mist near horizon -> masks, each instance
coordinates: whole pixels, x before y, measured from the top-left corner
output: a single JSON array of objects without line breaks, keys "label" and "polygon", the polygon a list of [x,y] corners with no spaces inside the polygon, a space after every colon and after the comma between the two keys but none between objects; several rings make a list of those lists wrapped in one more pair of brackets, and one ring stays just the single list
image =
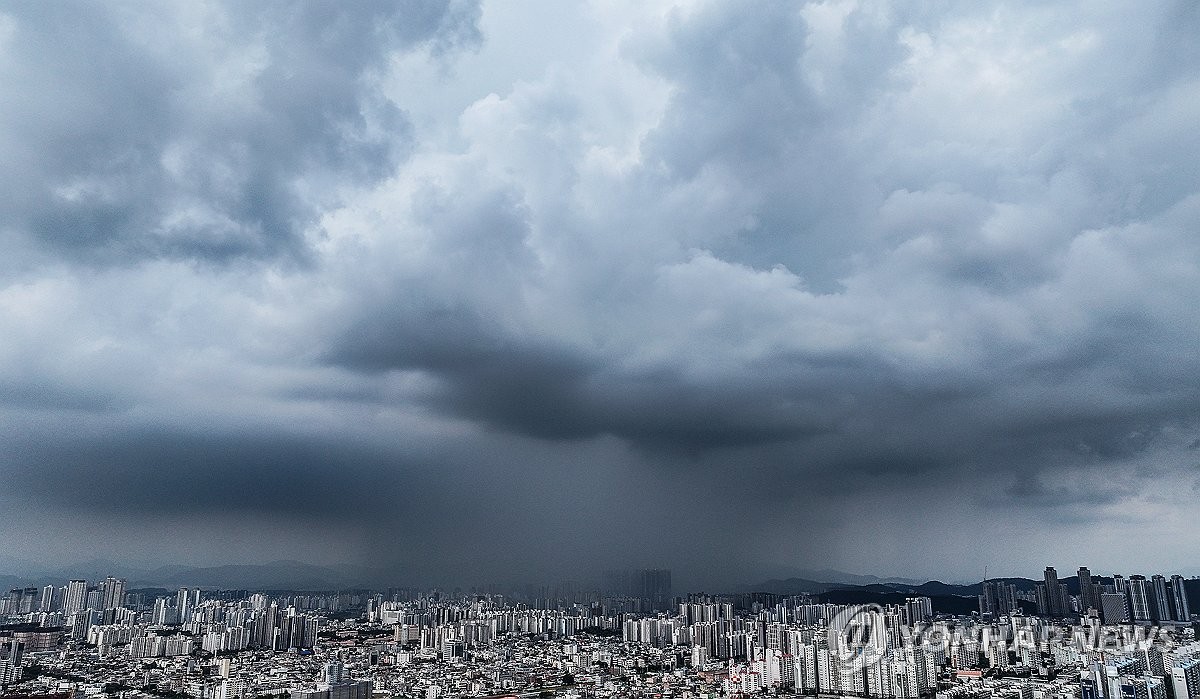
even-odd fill
[{"label": "mist near horizon", "polygon": [[[48,586],[59,589],[66,580],[102,581],[115,578],[130,590],[202,589],[211,593],[237,591],[306,591],[319,592],[369,590],[424,594],[435,590],[456,596],[464,593],[511,596],[517,599],[594,600],[624,597],[657,597],[660,606],[672,599],[698,594],[739,596],[750,593],[798,596],[838,592],[844,595],[917,594],[934,596],[938,604],[961,605],[960,599],[979,596],[983,580],[1014,582],[1025,591],[1032,590],[1043,575],[989,575],[977,580],[946,580],[852,573],[830,569],[777,569],[773,571],[743,571],[741,579],[720,583],[710,579],[704,584],[674,575],[670,569],[609,569],[597,573],[578,570],[558,570],[545,578],[436,579],[412,570],[406,573],[350,564],[318,565],[301,561],[280,560],[195,566],[146,561],[136,563],[97,559],[54,568],[0,556],[0,587],[36,589]],[[1078,578],[1064,569],[1061,581],[1078,590]],[[1112,582],[1112,575],[1089,575],[1090,579]],[[1195,569],[1171,570],[1168,575],[1195,573]],[[1191,578],[1200,591],[1200,575]],[[1118,577],[1130,577],[1129,571]]]}]

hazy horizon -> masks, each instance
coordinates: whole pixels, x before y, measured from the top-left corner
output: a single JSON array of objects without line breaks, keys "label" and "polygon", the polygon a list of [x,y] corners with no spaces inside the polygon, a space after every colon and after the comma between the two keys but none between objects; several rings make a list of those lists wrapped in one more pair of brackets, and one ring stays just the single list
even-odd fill
[{"label": "hazy horizon", "polygon": [[[333,586],[358,585],[369,587],[464,588],[484,588],[492,586],[517,590],[528,585],[553,587],[571,583],[585,589],[603,587],[606,571],[561,570],[546,578],[507,577],[468,579],[435,579],[408,572],[391,571],[343,562],[321,564],[291,560],[253,561],[215,561],[205,564],[152,561],[123,561],[100,559],[57,565],[46,565],[0,557],[0,576],[44,582],[81,575],[94,582],[110,575],[151,586],[168,582],[168,577],[154,578],[161,574],[182,576],[173,582],[213,586],[188,577],[192,570],[207,571],[215,569],[249,569],[249,573],[271,575],[273,570],[295,566],[317,574],[324,572],[340,576],[325,579]],[[779,569],[747,572],[740,578],[717,581],[675,576],[675,594],[702,592],[712,593],[750,591],[765,583],[798,579],[849,586],[870,584],[871,580],[917,585],[932,582],[966,586],[978,584],[984,577],[973,580],[934,575],[912,577],[877,571],[855,572],[827,569]],[[1115,573],[1126,576],[1133,574],[1178,574],[1193,578],[1200,576],[1200,568],[1184,567],[1159,570],[1091,570],[1094,579],[1109,578]],[[1019,578],[1041,581],[1043,570],[1033,571],[986,573],[988,580]],[[236,570],[228,572],[230,585],[221,584],[216,588],[254,586],[254,579],[243,577],[248,571]],[[1057,567],[1060,580],[1075,577],[1076,568]],[[307,584],[297,589],[319,589]]]}]

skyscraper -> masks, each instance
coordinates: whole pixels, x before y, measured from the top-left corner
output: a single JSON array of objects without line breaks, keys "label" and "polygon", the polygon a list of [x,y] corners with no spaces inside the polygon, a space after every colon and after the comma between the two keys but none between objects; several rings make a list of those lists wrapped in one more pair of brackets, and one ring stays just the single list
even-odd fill
[{"label": "skyscraper", "polygon": [[124,579],[115,578],[110,576],[102,583],[103,597],[103,609],[110,609],[120,607],[124,605],[124,598],[126,583]]},{"label": "skyscraper", "polygon": [[46,585],[41,592],[39,603],[38,611],[43,612],[55,611],[56,603],[61,602],[61,596],[54,585]]},{"label": "skyscraper", "polygon": [[1128,594],[1131,620],[1135,622],[1151,621],[1151,612],[1147,581],[1143,575],[1131,575],[1128,581]]},{"label": "skyscraper", "polygon": [[1190,621],[1190,612],[1185,585],[1184,577],[1178,575],[1171,576],[1170,586],[1172,601],[1173,619],[1177,621]]},{"label": "skyscraper", "polygon": [[88,585],[86,580],[70,580],[67,586],[64,598],[63,609],[65,614],[69,615],[81,611],[86,607],[87,599]]},{"label": "skyscraper", "polygon": [[1100,592],[1099,586],[1094,583],[1089,569],[1086,567],[1080,567],[1077,572],[1080,588],[1080,600],[1082,609],[1094,608],[1099,611],[1101,607],[1099,596]]},{"label": "skyscraper", "polygon": [[176,596],[176,605],[179,623],[186,623],[190,621],[192,613],[199,604],[201,593],[199,588],[191,590],[185,587],[179,589]]},{"label": "skyscraper", "polygon": [[0,686],[16,682],[22,678],[22,660],[24,644],[16,639],[5,639],[5,643],[0,646]]},{"label": "skyscraper", "polygon": [[1052,617],[1062,617],[1067,615],[1070,610],[1068,604],[1066,589],[1058,580],[1056,569],[1051,566],[1047,566],[1044,572],[1044,585],[1040,590],[1045,599],[1039,599],[1039,611],[1044,615]]},{"label": "skyscraper", "polygon": [[177,623],[177,609],[169,604],[169,598],[162,597],[155,600],[152,615],[152,623],[160,625],[164,625]]},{"label": "skyscraper", "polygon": [[928,597],[921,596],[906,598],[905,609],[907,616],[907,624],[914,625],[932,618],[933,617],[932,600]]},{"label": "skyscraper", "polygon": [[983,589],[980,598],[980,613],[995,616],[1007,614],[1018,608],[1017,599],[1017,593],[1015,585],[1004,583],[1000,581],[987,581],[983,583]]},{"label": "skyscraper", "polygon": [[1170,620],[1172,617],[1170,609],[1171,598],[1168,592],[1166,580],[1163,575],[1152,575],[1150,590],[1150,608],[1152,619],[1156,621]]}]

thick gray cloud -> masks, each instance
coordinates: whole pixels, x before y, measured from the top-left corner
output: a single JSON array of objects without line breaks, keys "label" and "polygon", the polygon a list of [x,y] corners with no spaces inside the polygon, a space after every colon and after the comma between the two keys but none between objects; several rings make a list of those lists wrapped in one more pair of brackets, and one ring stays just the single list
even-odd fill
[{"label": "thick gray cloud", "polygon": [[306,257],[305,230],[322,208],[336,202],[340,190],[385,178],[412,147],[411,128],[402,106],[380,97],[374,83],[392,54],[421,48],[439,54],[476,42],[476,5],[439,0],[357,4],[352,8],[328,5],[297,8],[285,3],[132,6],[77,3],[19,3],[6,7],[2,99],[8,105],[0,119],[0,155],[8,165],[0,206],[13,246],[29,240],[56,257],[123,265],[151,256],[224,261],[234,258]]},{"label": "thick gray cloud", "polygon": [[[518,8],[430,2],[298,12],[284,5],[129,8],[15,6],[0,23],[11,109],[1,116],[0,151],[18,165],[0,201],[12,257],[0,293],[0,434],[11,517],[158,523],[214,536],[248,526],[268,533],[241,551],[193,542],[176,557],[297,555],[385,563],[413,579],[567,577],[608,565],[671,565],[697,584],[720,584],[793,566],[973,578],[983,566],[1025,574],[1045,564],[1171,568],[1200,551],[1184,514],[1198,487],[1200,277],[1197,50],[1200,13],[1192,3],[1003,3],[987,6],[830,1],[742,7],[716,2]],[[102,548],[170,558],[172,549],[125,526]],[[100,544],[73,538],[53,554],[67,559]],[[306,528],[341,542],[321,555]]]}]

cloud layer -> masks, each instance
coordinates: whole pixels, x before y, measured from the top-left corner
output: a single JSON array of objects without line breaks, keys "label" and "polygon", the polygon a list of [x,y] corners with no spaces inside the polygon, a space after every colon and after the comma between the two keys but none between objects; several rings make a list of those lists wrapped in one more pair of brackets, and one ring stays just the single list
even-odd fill
[{"label": "cloud layer", "polygon": [[[49,549],[9,526],[5,548],[66,559],[97,551],[180,560],[273,556],[383,563],[412,580],[577,577],[609,565],[671,565],[696,585],[725,585],[753,572],[833,566],[878,573],[974,578],[983,566],[1025,574],[1045,564],[1176,569],[1200,551],[1184,512],[1200,484],[1200,322],[1199,151],[1200,12],[1192,2],[1123,4],[776,2],[747,11],[723,2],[500,6],[418,1],[302,13],[287,5],[11,6],[0,17],[0,158],[9,163],[0,200],[0,328],[0,466],[6,517],[56,531],[64,543]],[[248,526],[265,533],[252,544],[229,546]]]}]

